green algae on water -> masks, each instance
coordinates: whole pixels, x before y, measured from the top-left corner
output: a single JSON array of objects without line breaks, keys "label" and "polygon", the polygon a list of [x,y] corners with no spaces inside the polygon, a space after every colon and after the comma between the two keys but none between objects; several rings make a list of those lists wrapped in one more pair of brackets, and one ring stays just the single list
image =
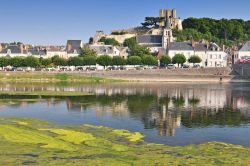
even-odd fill
[{"label": "green algae on water", "polygon": [[156,144],[151,144],[143,141],[143,135],[137,132],[133,133],[126,130],[119,130],[101,126],[84,125],[82,126],[61,126],[34,119],[5,118],[0,117],[0,165],[80,165],[98,165],[102,166],[109,165],[119,166],[136,165],[150,166],[159,165],[249,165],[250,161],[250,148],[237,145],[215,142],[211,142],[198,145],[180,146],[175,147]]}]

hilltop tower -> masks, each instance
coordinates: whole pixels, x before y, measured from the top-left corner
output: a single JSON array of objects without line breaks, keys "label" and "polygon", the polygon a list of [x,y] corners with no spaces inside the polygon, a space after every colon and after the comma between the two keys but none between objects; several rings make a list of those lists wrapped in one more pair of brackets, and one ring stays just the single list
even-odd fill
[{"label": "hilltop tower", "polygon": [[182,20],[179,18],[177,18],[177,14],[176,9],[160,9],[160,17],[163,18],[161,22],[160,23],[160,27],[162,28],[173,29],[178,28],[176,29],[181,30],[183,29],[182,24]]}]

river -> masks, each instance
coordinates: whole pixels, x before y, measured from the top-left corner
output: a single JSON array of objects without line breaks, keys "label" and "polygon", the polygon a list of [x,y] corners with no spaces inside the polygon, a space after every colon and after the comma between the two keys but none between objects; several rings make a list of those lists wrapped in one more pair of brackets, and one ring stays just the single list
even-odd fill
[{"label": "river", "polygon": [[80,91],[90,93],[94,95],[79,97],[68,97],[12,96],[0,95],[0,116],[5,117],[40,118],[55,123],[66,125],[78,125],[85,124],[100,125],[120,129],[126,129],[132,131],[139,131],[145,135],[145,140],[149,142],[158,143],[169,145],[181,145],[198,144],[213,141],[223,142],[242,145],[250,147],[250,84],[239,83],[229,84],[206,84],[162,83],[129,83],[117,83],[113,84],[54,85],[42,84],[0,84],[0,91],[44,91],[42,90],[57,91]]}]

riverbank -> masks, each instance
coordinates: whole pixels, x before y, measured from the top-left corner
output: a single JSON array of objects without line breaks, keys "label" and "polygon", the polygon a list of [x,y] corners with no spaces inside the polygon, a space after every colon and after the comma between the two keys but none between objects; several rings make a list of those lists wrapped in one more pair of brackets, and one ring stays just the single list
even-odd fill
[{"label": "riverbank", "polygon": [[203,69],[178,69],[168,70],[164,69],[146,70],[107,71],[93,71],[71,72],[10,72],[0,72],[0,83],[24,83],[28,82],[33,83],[62,83],[60,82],[69,83],[101,83],[124,82],[249,82],[250,78],[238,76],[230,75],[232,71],[228,68],[205,68]]},{"label": "riverbank", "polygon": [[34,119],[28,119],[6,118],[0,117],[0,161],[1,165],[23,165],[27,164],[36,165],[109,165],[247,165],[250,161],[250,148],[241,146],[215,142],[206,143],[198,145],[192,145],[180,147],[174,147],[148,143],[143,140],[143,135],[137,132],[133,133],[125,130],[118,130],[101,126],[81,125],[83,126],[60,126]]},{"label": "riverbank", "polygon": [[93,76],[92,76],[76,73],[63,73],[56,72],[58,73],[46,72],[1,72],[0,75],[0,83],[48,83],[106,83],[117,82],[121,82],[121,80],[116,79]]}]

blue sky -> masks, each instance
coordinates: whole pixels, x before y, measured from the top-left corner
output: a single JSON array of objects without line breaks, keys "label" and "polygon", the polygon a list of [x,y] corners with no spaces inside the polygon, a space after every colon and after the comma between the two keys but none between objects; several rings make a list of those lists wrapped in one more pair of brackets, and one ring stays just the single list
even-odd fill
[{"label": "blue sky", "polygon": [[10,0],[0,0],[1,9],[0,10],[0,42],[23,41],[21,42],[36,44],[65,44],[67,39],[81,39],[87,42],[89,37],[94,35],[96,30],[103,30],[108,33],[113,29],[127,28],[139,25],[143,21],[145,16],[158,16],[159,10],[161,8],[177,8],[177,15],[183,19],[187,18],[191,16],[196,17],[227,18],[241,18],[246,20],[250,20],[250,14],[249,12],[250,0],[165,0]]}]

